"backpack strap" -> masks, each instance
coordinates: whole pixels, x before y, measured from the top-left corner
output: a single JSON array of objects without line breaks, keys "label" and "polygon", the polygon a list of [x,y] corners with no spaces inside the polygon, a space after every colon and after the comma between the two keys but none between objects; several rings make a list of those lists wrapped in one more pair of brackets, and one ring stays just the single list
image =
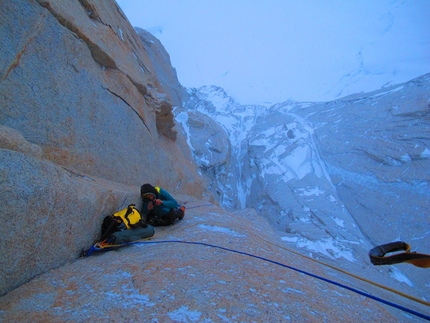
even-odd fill
[{"label": "backpack strap", "polygon": [[[137,228],[145,228],[147,227],[147,223],[141,218],[141,215],[139,211],[135,208],[135,204],[130,204],[127,208],[127,210],[124,216],[124,218],[127,222],[126,227],[128,228],[126,229]],[[129,215],[130,215],[136,212],[139,216],[139,220],[136,223],[132,224],[130,220]]]},{"label": "backpack strap", "polygon": [[133,208],[135,205],[136,204],[131,204],[129,205],[128,205],[126,213],[125,213],[124,217],[127,221],[128,223],[127,227],[131,227],[131,223],[129,219],[129,216],[132,212],[133,214]]},{"label": "backpack strap", "polygon": [[[418,267],[425,268],[430,268],[430,255],[413,252],[410,252],[410,245],[404,242],[398,241],[378,246],[370,250],[369,253],[370,260],[373,265],[390,265],[403,262],[410,263]],[[405,250],[405,252],[396,254],[389,256],[385,256],[385,254],[398,251]]]}]

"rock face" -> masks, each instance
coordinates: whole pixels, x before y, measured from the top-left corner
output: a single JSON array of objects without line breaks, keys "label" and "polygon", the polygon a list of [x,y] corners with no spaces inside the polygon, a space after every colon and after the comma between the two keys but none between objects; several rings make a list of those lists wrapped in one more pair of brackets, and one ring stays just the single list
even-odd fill
[{"label": "rock face", "polygon": [[425,250],[430,250],[430,240],[428,222],[428,215],[430,205],[430,75],[426,75],[406,83],[370,93],[350,96],[338,101],[298,108],[290,110],[307,119],[315,132],[315,138],[327,170],[339,196],[350,213],[359,225],[362,232],[375,244],[380,244],[398,239],[407,239]]},{"label": "rock face", "polygon": [[218,177],[222,177],[224,173],[222,171],[226,165],[230,165],[231,146],[229,137],[224,128],[220,126],[217,122],[210,117],[197,111],[184,111],[178,108],[176,117],[183,127],[183,133],[187,136],[189,145],[192,149],[194,159],[200,169],[201,174],[207,184],[207,188],[212,194],[218,203],[225,196],[221,192],[225,191],[218,184],[225,181],[217,180]]},{"label": "rock face", "polygon": [[144,45],[147,49],[148,54],[160,85],[166,94],[167,93],[174,107],[181,107],[183,100],[188,96],[186,91],[179,82],[177,77],[176,70],[170,65],[170,57],[159,40],[150,33],[143,29],[138,27],[135,28],[135,29]]},{"label": "rock face", "polygon": [[2,222],[0,233],[5,243],[1,243],[0,295],[33,277],[73,259],[97,237],[101,219],[130,203],[139,203],[139,186],[148,181],[165,188],[173,194],[185,192],[190,195],[201,196],[205,190],[184,138],[177,135],[172,110],[172,100],[176,105],[181,96],[172,97],[173,89],[178,83],[169,61],[165,61],[164,74],[159,71],[162,61],[153,62],[154,55],[166,58],[160,46],[147,45],[153,40],[142,41],[146,35],[138,36],[114,0],[30,1],[19,0],[2,2],[0,37],[1,56],[0,75],[0,124],[0,189],[1,195],[0,218]]},{"label": "rock face", "polygon": [[[370,93],[346,97],[342,100],[309,106],[296,107],[290,111],[304,117],[315,132],[314,137],[324,164],[340,200],[360,230],[372,246],[400,240],[410,243],[414,251],[428,252],[430,245],[429,217],[430,203],[430,75],[426,75],[406,83]],[[397,266],[410,280],[406,282],[416,288],[418,294],[425,298],[429,293],[428,270],[409,266]]]},{"label": "rock face", "polygon": [[[208,186],[213,194],[224,207],[232,210],[245,208],[247,196],[251,183],[247,138],[248,133],[255,123],[256,117],[267,109],[262,106],[243,106],[234,102],[223,89],[215,86],[205,86],[198,89],[189,89],[184,108],[175,110],[178,122],[185,129],[184,134],[188,136],[188,141],[194,153],[194,159],[198,164]],[[215,136],[207,137],[208,126],[194,126],[194,120],[197,113],[200,120],[205,120],[205,124],[211,124],[210,129],[216,129],[216,144],[212,143]],[[218,127],[212,125],[213,121],[217,123]],[[202,138],[202,140],[192,140],[192,138]],[[206,135],[207,140],[203,140]]]},{"label": "rock face", "polygon": [[[188,117],[187,124],[189,128],[189,136],[191,147],[198,147],[198,150],[194,150],[193,153],[197,161],[198,166],[203,169],[218,167],[227,163],[230,157],[230,142],[227,134],[223,128],[211,118],[207,117],[207,116],[196,111],[197,112],[189,112]],[[202,141],[205,145],[201,145]]]}]

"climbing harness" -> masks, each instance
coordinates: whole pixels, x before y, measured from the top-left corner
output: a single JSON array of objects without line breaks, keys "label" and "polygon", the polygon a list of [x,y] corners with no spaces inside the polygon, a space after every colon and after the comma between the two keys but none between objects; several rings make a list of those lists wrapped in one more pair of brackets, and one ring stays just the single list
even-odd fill
[{"label": "climbing harness", "polygon": [[[110,243],[113,239],[106,239],[104,240],[96,243],[92,246],[88,250],[82,249],[80,254],[80,258],[83,258],[91,256],[95,251],[105,251],[112,250],[116,248],[121,247],[121,245],[113,245]],[[123,245],[127,245],[131,243],[125,243],[127,244],[123,244]]]},{"label": "climbing harness", "polygon": [[214,204],[202,204],[204,205],[199,205],[195,206],[187,207],[187,210],[201,207],[206,206],[211,206]]},{"label": "climbing harness", "polygon": [[[412,252],[410,250],[410,245],[402,241],[398,241],[378,246],[370,250],[369,253],[370,261],[375,265],[390,265],[400,263],[410,263],[418,267],[425,268],[430,268],[430,255],[420,253]],[[388,253],[396,252],[401,250],[405,251],[405,252],[392,255],[388,256],[384,256]]]}]

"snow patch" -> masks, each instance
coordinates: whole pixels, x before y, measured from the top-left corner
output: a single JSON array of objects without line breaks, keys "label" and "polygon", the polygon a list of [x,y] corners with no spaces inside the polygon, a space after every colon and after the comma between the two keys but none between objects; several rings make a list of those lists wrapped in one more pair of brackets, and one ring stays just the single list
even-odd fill
[{"label": "snow patch", "polygon": [[332,195],[329,195],[328,198],[329,201],[335,203],[337,203],[337,199]]},{"label": "snow patch", "polygon": [[300,195],[305,196],[317,196],[321,195],[325,193],[326,192],[318,187],[308,187],[306,188],[302,188],[298,190],[301,192]]},{"label": "snow patch", "polygon": [[184,130],[186,136],[186,140],[188,145],[191,149],[193,149],[190,138],[191,138],[190,134],[190,130],[188,124],[188,113],[184,112],[176,113],[177,112],[177,108],[176,106],[173,110],[174,114],[176,114],[175,118],[177,122],[179,122],[182,126]]},{"label": "snow patch", "polygon": [[240,234],[235,231],[228,228],[218,226],[214,226],[201,224],[197,226],[204,230],[218,232],[224,233],[237,237],[244,237],[245,235]]},{"label": "snow patch", "polygon": [[298,241],[298,237],[290,237],[285,236],[281,237],[282,242],[283,241],[290,242],[294,243]]},{"label": "snow patch", "polygon": [[344,220],[343,220],[339,218],[335,218],[333,219],[338,226],[343,227],[344,227]]},{"label": "snow patch", "polygon": [[170,318],[172,320],[176,322],[185,322],[183,323],[192,322],[198,322],[202,314],[201,312],[189,310],[187,306],[181,306],[180,308],[172,312],[167,313],[167,314]]},{"label": "snow patch", "polygon": [[410,155],[408,154],[406,154],[400,157],[401,161],[405,163],[413,161],[412,160],[412,159]]},{"label": "snow patch", "polygon": [[311,241],[306,239],[302,239],[296,243],[298,247],[304,247],[308,249],[325,255],[333,259],[345,258],[347,260],[351,262],[355,262],[355,259],[352,254],[352,251],[342,247],[338,245],[337,241],[333,239],[323,239],[315,241]]},{"label": "snow patch", "polygon": [[412,283],[401,271],[394,267],[392,267],[392,271],[390,272],[390,276],[399,281],[400,282],[406,283],[408,285],[412,287],[413,285]]},{"label": "snow patch", "polygon": [[424,158],[430,158],[430,150],[427,148],[426,147],[422,153],[421,152],[421,157]]}]

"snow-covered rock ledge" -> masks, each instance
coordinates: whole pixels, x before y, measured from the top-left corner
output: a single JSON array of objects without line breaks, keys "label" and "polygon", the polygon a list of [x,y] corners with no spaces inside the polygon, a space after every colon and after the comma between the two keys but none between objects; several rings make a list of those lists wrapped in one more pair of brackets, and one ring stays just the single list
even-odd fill
[{"label": "snow-covered rock ledge", "polygon": [[[338,321],[353,322],[414,322],[413,316],[388,307],[384,308],[377,302],[342,288],[276,264],[228,250],[234,250],[271,260],[349,285],[382,297],[388,297],[385,293],[361,282],[336,272],[286,250],[268,223],[254,211],[246,209],[233,214],[205,202],[188,199],[186,218],[172,227],[157,228],[155,236],[149,242],[154,243],[129,246],[118,250],[94,255],[46,273],[0,298],[0,322],[55,322],[62,321],[85,322],[205,322],[333,322]],[[413,306],[394,295],[388,295],[390,300],[408,306]],[[202,243],[194,244],[163,241],[180,241]],[[216,248],[207,245],[214,245],[225,249]]]}]

